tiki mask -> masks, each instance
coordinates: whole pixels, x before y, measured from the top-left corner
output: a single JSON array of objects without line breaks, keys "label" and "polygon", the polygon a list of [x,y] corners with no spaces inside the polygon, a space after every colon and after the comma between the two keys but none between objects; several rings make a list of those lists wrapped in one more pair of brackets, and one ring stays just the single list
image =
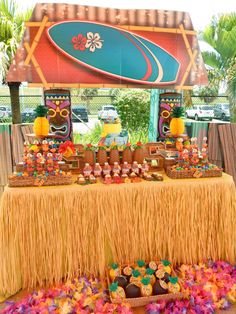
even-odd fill
[{"label": "tiki mask", "polygon": [[159,106],[159,110],[158,125],[159,139],[163,139],[166,137],[166,133],[168,133],[170,129],[169,127],[171,119],[171,115],[172,111],[175,106],[180,106],[181,104],[181,94],[173,93],[163,93],[165,94],[160,94]]},{"label": "tiki mask", "polygon": [[48,118],[50,125],[50,132],[56,134],[58,139],[66,140],[71,139],[72,133],[71,109],[70,92],[66,90],[54,89],[56,90],[48,90],[44,92],[45,99],[45,103],[49,110],[48,113]]}]

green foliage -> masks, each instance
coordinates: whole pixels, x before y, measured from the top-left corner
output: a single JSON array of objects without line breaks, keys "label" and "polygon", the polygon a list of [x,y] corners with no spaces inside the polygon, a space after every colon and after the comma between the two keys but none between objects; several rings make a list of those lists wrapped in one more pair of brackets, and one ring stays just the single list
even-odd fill
[{"label": "green foliage", "polygon": [[227,92],[231,106],[231,122],[236,123],[236,58],[233,60],[231,60],[231,63],[227,73],[228,78],[227,91]]},{"label": "green foliage", "polygon": [[23,22],[28,20],[32,12],[31,8],[25,12],[21,12],[17,6],[16,1],[10,0],[0,0],[0,69],[1,69],[0,73],[0,77],[5,83],[5,77],[8,69],[10,65],[11,61],[22,38],[24,30],[24,24]]},{"label": "green foliage", "polygon": [[210,86],[200,88],[198,92],[199,98],[203,100],[207,103],[209,103],[213,102],[216,97],[217,97],[218,93],[218,86],[208,85]]},{"label": "green foliage", "polygon": [[133,145],[139,141],[140,141],[145,144],[146,143],[148,142],[148,131],[146,128],[143,130],[135,131],[131,131],[129,134],[129,142]]},{"label": "green foliage", "polygon": [[94,145],[98,144],[99,140],[100,140],[102,131],[102,127],[100,123],[97,123],[93,129],[87,133],[82,135],[77,133],[74,133],[74,143],[77,144],[82,143],[80,144],[85,144],[90,143]]},{"label": "green foliage", "polygon": [[192,107],[193,103],[192,105],[192,91],[190,90],[184,90],[183,93],[183,102],[185,107],[188,108]]},{"label": "green foliage", "polygon": [[45,106],[40,105],[38,106],[37,106],[35,110],[34,109],[36,118],[39,117],[46,117],[46,116],[48,112],[48,108]]},{"label": "green foliage", "polygon": [[83,88],[81,95],[81,99],[85,101],[92,100],[94,96],[97,96],[98,94],[98,89],[96,88],[85,88],[84,90]]},{"label": "green foliage", "polygon": [[145,130],[147,133],[149,123],[150,101],[150,93],[144,90],[123,90],[116,99],[114,104],[116,107],[122,123],[122,127],[130,132],[128,133],[137,132],[142,132]]},{"label": "green foliage", "polygon": [[210,45],[214,50],[210,52],[203,52],[203,58],[206,64],[213,68],[211,71],[209,79],[211,87],[218,88],[220,82],[226,83],[227,87],[227,92],[231,105],[231,115],[232,121],[236,121],[236,94],[235,71],[232,75],[232,68],[235,63],[236,53],[235,45],[236,39],[236,13],[222,14],[213,18],[211,22],[200,35],[200,39],[204,41]]},{"label": "green foliage", "polygon": [[90,113],[91,109],[90,108],[90,103],[93,99],[95,95],[96,97],[98,94],[98,88],[86,88],[84,89],[83,89],[81,94],[80,95],[81,99],[86,102],[87,106],[88,113]]}]

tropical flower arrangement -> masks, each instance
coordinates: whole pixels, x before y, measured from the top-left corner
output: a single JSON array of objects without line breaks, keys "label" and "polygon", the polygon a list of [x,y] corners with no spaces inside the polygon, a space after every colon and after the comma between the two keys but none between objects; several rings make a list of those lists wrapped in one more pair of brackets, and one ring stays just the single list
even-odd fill
[{"label": "tropical flower arrangement", "polygon": [[112,142],[110,146],[110,150],[118,150],[118,146],[116,142]]},{"label": "tropical flower arrangement", "polygon": [[123,146],[123,150],[130,149],[132,148],[132,146],[130,142],[128,142]]},{"label": "tropical flower arrangement", "polygon": [[98,150],[106,150],[107,148],[105,144],[103,143],[99,143],[98,146]]},{"label": "tropical flower arrangement", "polygon": [[136,149],[141,149],[143,147],[143,143],[140,141],[137,142],[137,143],[133,145],[133,148]]},{"label": "tropical flower arrangement", "polygon": [[85,149],[87,151],[94,151],[94,147],[91,143],[87,143],[89,144],[86,144]]}]

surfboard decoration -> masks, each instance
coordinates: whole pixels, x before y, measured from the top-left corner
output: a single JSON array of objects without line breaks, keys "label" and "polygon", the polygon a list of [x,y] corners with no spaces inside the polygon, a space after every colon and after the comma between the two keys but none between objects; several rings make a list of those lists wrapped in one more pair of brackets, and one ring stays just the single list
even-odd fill
[{"label": "surfboard decoration", "polygon": [[153,42],[139,35],[110,25],[87,21],[66,21],[53,24],[47,31],[48,37],[52,44],[64,54],[73,60],[86,67],[109,76],[136,83],[159,85],[163,85],[174,84],[177,80],[180,67],[180,63],[168,52]]}]

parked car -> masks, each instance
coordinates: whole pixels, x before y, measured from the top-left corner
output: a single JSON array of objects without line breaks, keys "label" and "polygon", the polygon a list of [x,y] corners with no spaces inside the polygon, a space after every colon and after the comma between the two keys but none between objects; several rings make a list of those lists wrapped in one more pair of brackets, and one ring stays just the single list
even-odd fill
[{"label": "parked car", "polygon": [[10,107],[4,106],[0,106],[0,119],[10,118],[11,116],[11,111]]},{"label": "parked car", "polygon": [[82,105],[73,105],[72,108],[72,122],[81,122],[81,119],[83,122],[87,122],[89,121],[88,116],[88,112],[86,106]]},{"label": "parked car", "polygon": [[193,107],[186,110],[186,114],[187,118],[191,118],[197,121],[198,120],[202,120],[207,119],[211,121],[214,117],[214,111],[212,106],[206,105],[194,105]]},{"label": "parked car", "polygon": [[21,113],[22,122],[25,123],[32,123],[34,121],[35,117],[35,112],[33,108],[25,108]]},{"label": "parked car", "polygon": [[98,112],[98,119],[103,121],[107,120],[111,120],[113,121],[118,118],[118,114],[116,108],[112,105],[104,105],[103,107],[102,105],[102,109]]},{"label": "parked car", "polygon": [[229,104],[225,104],[227,103],[223,104],[218,104],[214,106],[214,116],[217,120],[218,119],[225,121],[227,120],[228,122],[230,119],[230,109]]}]

